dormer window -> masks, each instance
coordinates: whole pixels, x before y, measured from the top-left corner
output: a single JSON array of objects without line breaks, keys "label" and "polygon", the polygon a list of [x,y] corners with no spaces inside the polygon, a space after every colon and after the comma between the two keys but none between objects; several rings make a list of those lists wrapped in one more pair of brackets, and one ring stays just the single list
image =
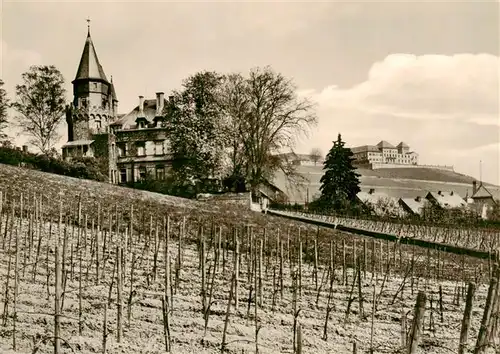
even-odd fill
[{"label": "dormer window", "polygon": [[137,129],[143,129],[147,127],[148,122],[146,118],[144,117],[138,117],[136,120],[136,125]]}]

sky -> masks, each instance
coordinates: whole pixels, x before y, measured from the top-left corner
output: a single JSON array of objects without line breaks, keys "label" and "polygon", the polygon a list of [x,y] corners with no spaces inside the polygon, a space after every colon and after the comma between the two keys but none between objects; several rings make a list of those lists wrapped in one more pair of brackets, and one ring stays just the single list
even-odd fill
[{"label": "sky", "polygon": [[[139,95],[154,99],[156,91],[170,92],[181,87],[183,79],[201,70],[214,70],[222,73],[239,72],[245,74],[253,67],[270,65],[274,70],[293,80],[299,96],[314,100],[319,124],[311,129],[308,136],[298,138],[296,152],[307,153],[314,147],[327,153],[340,132],[347,146],[374,145],[384,139],[395,145],[403,141],[419,154],[421,164],[453,165],[456,171],[500,185],[499,42],[499,1],[389,1],[300,2],[284,1],[155,2],[17,1],[3,0],[0,4],[1,26],[1,56],[0,75],[11,98],[23,72],[33,64],[55,65],[66,79],[68,102],[72,94],[71,82],[75,76],[87,33],[87,18],[91,19],[91,34],[101,64],[108,78],[112,75],[119,101],[119,112],[126,113],[137,105]],[[13,129],[11,135],[19,145],[27,139]],[[67,138],[65,121],[61,127],[61,145]]]}]

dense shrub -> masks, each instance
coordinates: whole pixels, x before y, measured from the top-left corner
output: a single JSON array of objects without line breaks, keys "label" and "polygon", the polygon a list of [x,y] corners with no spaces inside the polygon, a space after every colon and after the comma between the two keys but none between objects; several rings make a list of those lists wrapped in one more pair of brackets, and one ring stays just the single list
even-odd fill
[{"label": "dense shrub", "polygon": [[107,174],[102,171],[97,160],[92,158],[79,158],[75,159],[71,162],[65,162],[58,156],[54,154],[50,155],[32,153],[23,151],[7,143],[0,147],[0,163],[30,168],[41,171],[51,173],[73,177],[101,181],[108,181]]}]

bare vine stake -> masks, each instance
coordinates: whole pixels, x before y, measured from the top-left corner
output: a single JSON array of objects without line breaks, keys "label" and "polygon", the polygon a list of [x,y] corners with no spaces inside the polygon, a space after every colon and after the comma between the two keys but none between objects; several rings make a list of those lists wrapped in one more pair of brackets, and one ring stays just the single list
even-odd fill
[{"label": "bare vine stake", "polygon": [[205,337],[208,328],[209,318],[212,302],[214,287],[215,283],[215,279],[217,272],[217,265],[219,256],[217,252],[216,252],[213,264],[211,268],[211,273],[209,269],[209,279],[210,277],[211,275],[210,283],[210,287],[208,300],[206,309],[204,315],[204,322],[205,320],[204,329],[204,333],[203,337]]},{"label": "bare vine stake", "polygon": [[401,346],[402,348],[406,348],[407,342],[406,344],[407,336],[406,315],[406,314],[403,307],[401,309]]},{"label": "bare vine stake", "polygon": [[204,236],[202,231],[200,235],[201,241],[200,259],[201,263],[201,279],[202,277],[201,286],[202,308],[202,313],[206,312],[207,303],[206,305],[206,263],[205,265],[206,259],[206,249],[205,251],[206,244]]},{"label": "bare vine stake", "polygon": [[[334,307],[334,305],[332,306],[330,305],[332,300],[333,288],[333,283],[335,278],[334,275],[333,270],[331,273],[330,271],[329,287],[327,304],[326,308],[326,312],[324,328],[323,333],[323,340],[327,341],[328,337],[328,325],[330,314]],[[330,268],[332,267],[331,265]]]},{"label": "bare vine stake", "polygon": [[157,267],[159,248],[159,235],[158,224],[158,220],[159,219],[155,218],[155,234],[154,245],[153,264],[153,281],[156,281],[157,277],[158,270]]},{"label": "bare vine stake", "polygon": [[169,318],[170,312],[169,304],[170,306],[169,292],[170,286],[169,281],[170,283],[170,256],[167,252],[167,248],[165,245],[165,277],[164,281],[165,287],[164,297],[162,299],[163,325],[164,324],[165,349],[168,354],[171,350],[170,324]]},{"label": "bare vine stake", "polygon": [[[262,271],[263,245],[263,240],[261,239],[259,244],[258,265],[259,269],[258,278],[258,288],[259,302],[259,306],[263,307],[263,286],[262,275]],[[257,259],[257,254],[256,257]]]},{"label": "bare vine stake", "polygon": [[[314,272],[315,290],[318,291],[318,254],[317,239],[315,239],[314,242]],[[318,230],[319,232],[319,229]]]},{"label": "bare vine stake", "polygon": [[[240,242],[237,237],[237,233],[236,236],[235,254],[234,263],[234,275],[233,273],[234,281],[234,288],[235,306],[235,310],[238,311],[239,305],[239,297],[238,293],[239,287],[239,270],[240,246]],[[231,283],[231,291],[233,290],[233,286]]]},{"label": "bare vine stake", "polygon": [[364,317],[363,301],[363,297],[361,279],[361,261],[359,257],[357,260],[357,270],[358,286],[358,290],[359,310],[359,315],[360,319],[363,319]]},{"label": "bare vine stake", "polygon": [[101,231],[100,204],[98,206],[98,215],[97,228],[95,236],[96,237],[95,246],[95,257],[96,263],[95,268],[96,276],[95,280],[95,284],[98,285],[100,280],[100,271],[99,273],[100,265],[100,257],[99,252],[101,240]]},{"label": "bare vine stake", "polygon": [[178,250],[176,270],[176,290],[177,292],[178,288],[180,282],[180,278],[182,265],[182,247],[183,235],[184,229],[185,217],[183,217],[183,223],[179,225],[178,246]]},{"label": "bare vine stake", "polygon": [[122,260],[123,254],[120,241],[116,251],[117,263],[117,342],[120,343],[122,338],[122,292],[123,288],[122,281],[123,283],[122,272]]},{"label": "bare vine stake", "polygon": [[[15,255],[14,278],[14,288],[13,311],[13,350],[15,351],[17,350],[16,341],[17,317],[17,298],[18,294],[19,270],[19,231],[16,227],[15,236]],[[19,227],[20,229],[21,225],[22,219],[20,219]]]},{"label": "bare vine stake", "polygon": [[297,334],[297,354],[302,354],[302,331],[300,322],[298,323]]},{"label": "bare vine stake", "polygon": [[376,269],[376,264],[375,247],[375,240],[372,240],[371,246],[371,266],[372,280],[375,275]]},{"label": "bare vine stake", "polygon": [[475,290],[475,283],[469,283],[468,286],[466,305],[462,321],[460,337],[459,349],[458,354],[465,354],[466,350],[468,338],[468,332],[470,324],[471,312],[472,312],[473,302]]},{"label": "bare vine stake", "polygon": [[355,298],[353,297],[355,285],[356,285],[357,277],[358,273],[356,272],[355,271],[351,289],[349,295],[347,307],[346,309],[345,320],[344,322],[347,322],[350,312],[351,305]]},{"label": "bare vine stake", "polygon": [[442,286],[440,283],[439,288],[439,297],[440,315],[440,319],[441,323],[444,323],[444,316],[443,299]]},{"label": "bare vine stake", "polygon": [[297,332],[298,316],[300,312],[300,309],[298,309],[297,282],[297,276],[296,272],[293,272],[292,277],[292,286],[293,296],[292,300],[293,312],[294,319],[293,320],[293,353],[297,353],[297,343],[298,339],[297,336]]},{"label": "bare vine stake", "polygon": [[[10,216],[12,213],[7,212],[4,233],[2,240],[2,249],[5,249],[5,242],[7,238],[7,234],[9,229],[9,224],[10,226],[12,224],[12,220],[10,220]],[[14,204],[14,198],[12,198],[11,209],[12,212],[13,202]]]},{"label": "bare vine stake", "polygon": [[[5,328],[7,324],[9,305],[9,294],[10,278],[12,258],[11,242],[11,238],[9,237],[7,245],[8,249],[6,251],[8,255],[8,261],[7,276],[5,288],[4,303],[4,308],[2,316],[2,323]],[[12,210],[11,214],[14,215],[14,204],[15,202],[13,198],[11,206]],[[10,229],[12,230],[13,224],[11,221],[10,225]],[[8,224],[6,224],[6,229],[5,233],[7,233]],[[5,250],[5,242],[2,248]],[[12,234],[11,230],[8,234]],[[4,241],[5,241],[5,236]]]},{"label": "bare vine stake", "polygon": [[409,340],[407,354],[413,354],[417,352],[418,345],[420,340],[421,331],[423,330],[423,320],[425,309],[426,300],[426,296],[425,292],[419,291],[415,307],[413,320]]},{"label": "bare vine stake", "polygon": [[221,353],[224,353],[227,344],[226,343],[226,334],[230,316],[232,299],[233,295],[233,291],[235,287],[236,274],[233,274],[231,280],[230,290],[228,302],[226,310],[226,317],[225,317],[223,333],[221,347]]},{"label": "bare vine stake", "polygon": [[[61,278],[61,266],[59,252],[59,234],[57,234],[54,241],[55,245],[55,250],[54,254],[55,260],[55,287],[54,310],[54,354],[60,354],[60,336],[61,338],[60,329],[60,320],[61,308],[60,303],[62,291]],[[60,207],[60,223],[62,216],[62,201]]]},{"label": "bare vine stake", "polygon": [[342,272],[343,270],[342,277],[342,283],[343,285],[347,285],[347,279],[346,260],[346,250],[345,239],[343,239],[342,242]]},{"label": "bare vine stake", "polygon": [[137,259],[135,258],[137,258],[133,250],[132,251],[132,257],[130,275],[130,283],[129,296],[127,306],[127,318],[128,326],[130,327],[131,320],[132,306],[133,296],[135,291],[134,290],[134,283],[135,267]]},{"label": "bare vine stake", "polygon": [[279,272],[280,290],[280,297],[282,301],[283,299],[283,287],[284,289],[283,281],[284,283],[283,278],[284,278],[283,273],[284,269],[283,268],[283,242],[284,241],[280,242],[280,252],[279,256],[280,266]]},{"label": "bare vine stake", "polygon": [[299,296],[301,299],[302,293],[302,242],[299,241],[298,264],[298,272],[299,270],[298,279],[298,286]]},{"label": "bare vine stake", "polygon": [[[259,254],[255,253],[255,267],[257,267],[257,258],[258,256],[259,275],[259,279],[257,279],[257,272],[255,272],[254,283],[254,287],[259,289],[259,299],[262,304],[262,286],[261,288],[262,282],[262,253],[263,241],[261,238],[260,243]],[[258,340],[258,334],[260,329],[258,319],[258,311],[257,290],[255,294],[254,309],[255,335],[255,353],[257,354],[259,353]]]},{"label": "bare vine stake", "polygon": [[366,279],[367,269],[366,265],[367,261],[367,243],[366,239],[363,239],[363,278]]},{"label": "bare vine stake", "polygon": [[111,292],[110,290],[108,299],[105,302],[104,306],[103,323],[102,327],[103,327],[102,349],[102,354],[106,354],[107,348],[107,334],[108,336],[107,329],[107,317],[108,305],[111,300],[110,298],[111,296]]},{"label": "bare vine stake", "polygon": [[373,339],[374,335],[374,319],[376,311],[376,284],[378,280],[378,277],[376,273],[375,275],[375,280],[373,284],[373,290],[372,305],[371,324],[370,344],[370,353],[373,353],[374,351]]},{"label": "bare vine stake", "polygon": [[[82,280],[83,275],[82,270],[83,270],[82,259],[82,252],[81,247],[79,250],[78,248],[79,265],[78,286],[78,318],[79,330],[79,334],[81,337],[83,330],[83,325],[82,316],[83,312],[82,301],[83,297]],[[81,228],[81,225],[78,227]]]}]

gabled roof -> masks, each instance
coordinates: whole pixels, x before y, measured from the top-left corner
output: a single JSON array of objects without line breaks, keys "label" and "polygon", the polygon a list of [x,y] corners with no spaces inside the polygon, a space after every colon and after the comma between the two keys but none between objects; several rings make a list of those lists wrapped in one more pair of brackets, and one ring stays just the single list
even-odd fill
[{"label": "gabled roof", "polygon": [[89,32],[87,37],[85,43],[79,66],[74,80],[95,79],[102,80],[108,82],[103,69],[99,62],[96,51],[94,46]]},{"label": "gabled roof", "polygon": [[402,204],[414,214],[417,215],[421,215],[422,212],[426,202],[427,202],[426,199],[422,198],[400,198],[398,203]]},{"label": "gabled roof", "polygon": [[387,214],[400,215],[402,214],[402,210],[398,203],[398,199],[390,196],[385,193],[379,192],[368,192],[360,191],[356,196],[364,205],[372,207],[375,214],[382,216]]},{"label": "gabled roof", "polygon": [[[124,115],[119,119],[112,124],[115,125],[122,125],[124,129],[135,129],[136,121],[140,114],[139,110],[139,106],[136,106],[133,110],[128,113]],[[139,116],[142,118],[144,117],[148,122],[153,122],[156,115],[156,99],[145,99],[144,102],[143,115]],[[167,106],[168,102],[167,100],[164,100],[164,106]]]},{"label": "gabled roof", "polygon": [[397,145],[398,149],[400,147],[406,148],[409,148],[409,144],[408,146],[405,142],[401,142]]},{"label": "gabled roof", "polygon": [[487,190],[485,186],[481,183],[474,194],[470,197],[473,199],[484,198],[492,198],[493,200],[493,195]]},{"label": "gabled roof", "polygon": [[395,147],[391,144],[388,142],[384,140],[381,141],[376,145],[380,148],[386,148],[395,149]]},{"label": "gabled roof", "polygon": [[453,192],[448,193],[446,192],[441,192],[440,194],[437,192],[429,192],[426,197],[426,199],[431,200],[435,200],[437,204],[441,207],[446,209],[463,207],[467,205],[466,201],[461,197],[457,194]]}]

